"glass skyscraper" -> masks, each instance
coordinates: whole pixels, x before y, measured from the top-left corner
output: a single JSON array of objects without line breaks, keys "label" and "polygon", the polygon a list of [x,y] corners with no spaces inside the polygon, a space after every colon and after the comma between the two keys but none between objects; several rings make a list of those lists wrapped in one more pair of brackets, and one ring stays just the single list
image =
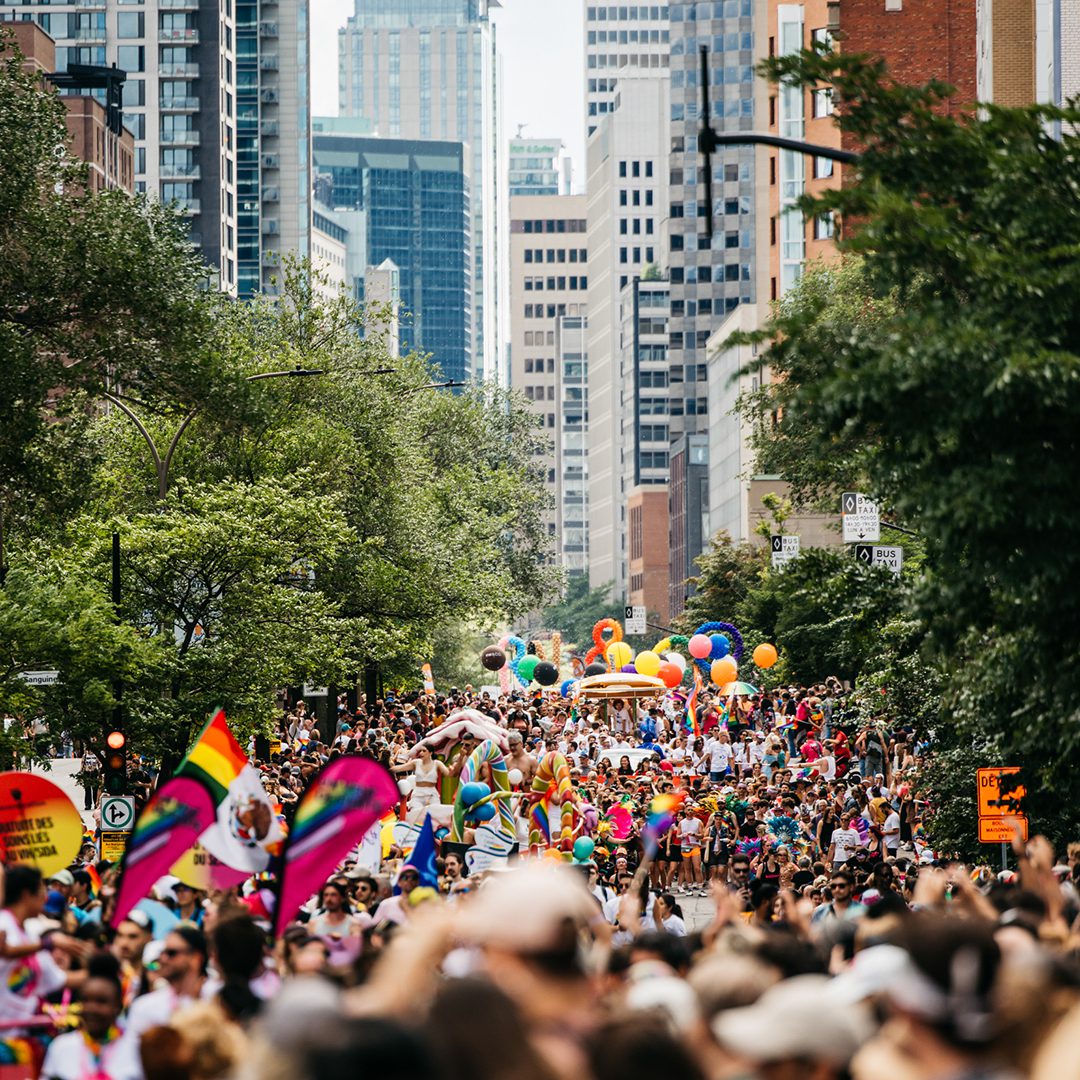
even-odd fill
[{"label": "glass skyscraper", "polygon": [[377,267],[389,258],[399,271],[401,315],[400,341],[403,352],[413,348],[432,354],[432,361],[446,379],[465,380],[471,379],[470,261],[471,235],[468,160],[462,143],[370,138],[318,131],[313,138],[314,163],[321,178],[330,178],[324,197],[335,211],[359,213],[363,216],[364,264]]}]

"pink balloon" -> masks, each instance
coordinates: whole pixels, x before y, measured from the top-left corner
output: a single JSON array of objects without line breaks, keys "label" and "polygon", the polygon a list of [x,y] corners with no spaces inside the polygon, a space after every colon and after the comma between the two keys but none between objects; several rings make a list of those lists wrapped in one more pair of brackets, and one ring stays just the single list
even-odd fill
[{"label": "pink balloon", "polygon": [[712,650],[713,644],[711,640],[707,635],[701,634],[697,634],[690,638],[688,648],[691,655],[697,659],[704,659],[709,656]]}]

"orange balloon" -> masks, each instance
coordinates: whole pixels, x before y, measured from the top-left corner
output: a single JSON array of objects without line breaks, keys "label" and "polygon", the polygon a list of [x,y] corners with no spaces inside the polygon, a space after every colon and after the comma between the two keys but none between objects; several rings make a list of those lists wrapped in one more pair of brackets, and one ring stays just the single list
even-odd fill
[{"label": "orange balloon", "polygon": [[736,662],[729,655],[713,662],[710,669],[710,675],[713,682],[720,686],[736,680],[738,676],[738,670]]},{"label": "orange balloon", "polygon": [[761,669],[766,669],[770,668],[776,664],[778,659],[778,652],[774,645],[767,643],[762,643],[755,648],[753,654],[753,660],[755,665]]}]

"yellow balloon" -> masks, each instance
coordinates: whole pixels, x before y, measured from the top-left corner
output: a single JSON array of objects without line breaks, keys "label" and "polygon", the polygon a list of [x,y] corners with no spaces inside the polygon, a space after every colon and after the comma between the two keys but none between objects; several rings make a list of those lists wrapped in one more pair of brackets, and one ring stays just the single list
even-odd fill
[{"label": "yellow balloon", "polygon": [[661,659],[654,651],[648,650],[644,650],[638,654],[634,662],[638,673],[647,676],[656,676],[660,669]]},{"label": "yellow balloon", "polygon": [[606,654],[610,664],[613,669],[618,670],[632,661],[633,657],[633,652],[630,646],[622,640],[609,645]]},{"label": "yellow balloon", "polygon": [[738,670],[735,662],[730,656],[719,659],[713,662],[710,669],[710,675],[713,682],[720,686],[736,680],[738,676]]}]

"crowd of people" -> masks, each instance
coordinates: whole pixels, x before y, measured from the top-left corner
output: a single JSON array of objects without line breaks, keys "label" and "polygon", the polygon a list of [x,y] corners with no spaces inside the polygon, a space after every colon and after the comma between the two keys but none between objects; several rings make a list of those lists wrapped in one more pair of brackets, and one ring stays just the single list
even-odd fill
[{"label": "crowd of people", "polygon": [[[341,1078],[645,1078],[669,1070],[695,1080],[818,1078],[1080,1077],[1080,843],[1059,859],[1045,838],[1015,842],[1009,871],[956,861],[928,846],[916,770],[927,749],[913,730],[860,719],[838,683],[720,701],[703,694],[691,719],[680,697],[586,705],[546,694],[391,695],[316,719],[301,701],[287,709],[272,749],[256,755],[266,789],[288,814],[316,769],[340,754],[359,751],[381,761],[399,779],[401,823],[415,826],[441,804],[478,740],[467,737],[437,752],[419,743],[461,709],[476,709],[506,734],[519,852],[478,865],[442,831],[434,881],[410,860],[409,827],[391,832],[372,855],[359,844],[280,938],[270,936],[274,891],[257,877],[237,889],[201,893],[171,875],[115,929],[108,925],[117,869],[85,857],[47,881],[31,867],[7,867],[0,927],[0,1022],[9,1058],[33,1060],[20,1075],[105,1080],[240,1077]],[[577,801],[598,813],[581,831],[593,840],[586,858],[544,857],[529,830],[529,788],[546,754],[564,755]],[[668,795],[674,812],[650,832],[650,808]]]}]

